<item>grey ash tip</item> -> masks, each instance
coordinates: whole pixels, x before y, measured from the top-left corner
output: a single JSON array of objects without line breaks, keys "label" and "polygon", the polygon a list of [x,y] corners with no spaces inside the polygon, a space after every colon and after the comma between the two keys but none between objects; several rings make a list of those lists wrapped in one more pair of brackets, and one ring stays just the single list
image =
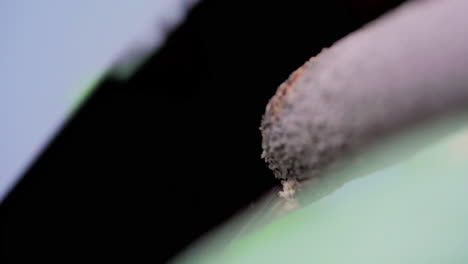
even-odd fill
[{"label": "grey ash tip", "polygon": [[313,67],[313,58],[297,70],[279,87],[277,92],[267,105],[266,112],[262,119],[261,130],[263,138],[262,145],[263,151],[262,156],[276,177],[280,179],[292,179],[301,181],[317,175],[323,167],[337,157],[346,149],[346,135],[336,127],[336,123],[327,121],[340,119],[333,111],[329,111],[330,102],[334,98],[321,98],[325,94],[320,94],[321,104],[315,103],[314,96],[304,93],[303,86],[311,85],[310,80],[304,77]]}]

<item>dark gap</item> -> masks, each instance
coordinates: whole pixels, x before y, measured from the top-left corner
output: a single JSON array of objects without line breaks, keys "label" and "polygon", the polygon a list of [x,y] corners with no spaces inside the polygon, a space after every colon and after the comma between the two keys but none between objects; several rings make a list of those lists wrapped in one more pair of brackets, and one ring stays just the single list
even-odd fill
[{"label": "dark gap", "polygon": [[0,207],[0,258],[2,263],[21,263],[30,258],[41,261],[66,263],[78,259],[165,261],[198,237],[224,221],[259,197],[277,183],[261,159],[261,137],[258,128],[266,104],[278,86],[294,70],[312,56],[388,8],[361,11],[352,1],[295,1],[281,2],[237,1],[205,1],[192,10],[186,21],[172,33],[164,45],[129,80],[120,82],[110,77],[104,80],[90,99],[72,119],[29,170],[19,184]]}]

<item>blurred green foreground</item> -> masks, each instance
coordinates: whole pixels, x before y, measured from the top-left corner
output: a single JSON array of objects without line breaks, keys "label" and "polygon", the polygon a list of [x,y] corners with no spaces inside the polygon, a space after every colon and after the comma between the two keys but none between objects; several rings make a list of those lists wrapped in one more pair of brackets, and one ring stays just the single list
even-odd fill
[{"label": "blurred green foreground", "polygon": [[468,263],[468,118],[464,113],[422,125],[384,142],[380,142],[363,154],[346,161],[328,172],[323,179],[309,188],[303,190],[300,199],[302,207],[261,227],[240,236],[238,231],[244,229],[260,214],[265,214],[266,210],[259,206],[255,207],[243,216],[221,228],[209,237],[196,244],[183,255],[175,259],[173,263],[270,263],[429,263]]}]

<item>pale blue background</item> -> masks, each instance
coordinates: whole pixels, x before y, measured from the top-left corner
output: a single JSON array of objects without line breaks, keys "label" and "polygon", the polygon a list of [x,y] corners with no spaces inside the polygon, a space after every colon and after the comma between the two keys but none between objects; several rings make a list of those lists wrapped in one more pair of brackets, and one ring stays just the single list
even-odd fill
[{"label": "pale blue background", "polygon": [[0,202],[15,182],[69,116],[76,100],[96,78],[101,75],[120,58],[126,57],[136,50],[144,52],[151,50],[161,42],[166,32],[176,24],[194,1],[180,0],[98,0],[65,1],[61,0],[0,0]]}]

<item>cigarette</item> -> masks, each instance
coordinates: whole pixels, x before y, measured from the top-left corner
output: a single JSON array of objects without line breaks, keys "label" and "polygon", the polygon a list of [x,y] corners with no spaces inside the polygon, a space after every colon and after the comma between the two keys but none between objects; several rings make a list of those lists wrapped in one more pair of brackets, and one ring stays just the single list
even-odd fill
[{"label": "cigarette", "polygon": [[318,177],[323,169],[339,159],[357,151],[371,142],[375,142],[419,122],[453,110],[465,110],[468,106],[468,15],[468,1],[458,0],[442,1],[411,1],[342,39],[307,62],[295,72],[279,88],[268,104],[261,124],[263,157],[276,177],[286,182],[296,181],[301,182]]}]

